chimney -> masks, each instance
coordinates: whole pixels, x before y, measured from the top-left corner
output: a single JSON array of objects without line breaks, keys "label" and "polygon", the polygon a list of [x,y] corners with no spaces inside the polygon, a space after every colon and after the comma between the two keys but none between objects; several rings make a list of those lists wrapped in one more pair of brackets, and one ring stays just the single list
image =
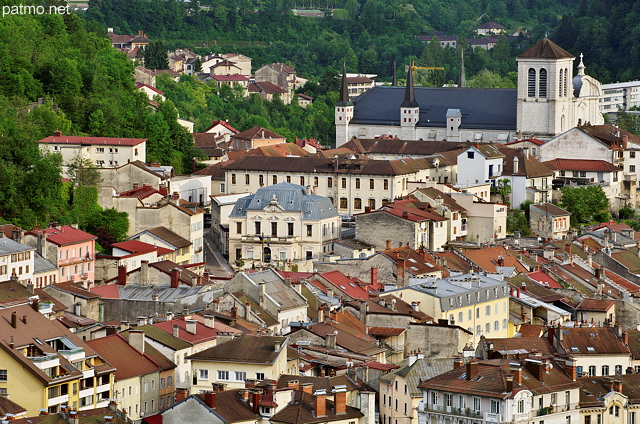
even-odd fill
[{"label": "chimney", "polygon": [[335,414],[338,415],[342,414],[346,414],[346,392],[347,394],[346,386],[342,385],[334,386],[332,391],[334,394],[334,398]]},{"label": "chimney", "polygon": [[38,298],[34,298],[31,303],[32,308],[37,312],[39,312],[39,300]]},{"label": "chimney", "polygon": [[325,342],[326,347],[330,349],[336,349],[336,345],[337,331],[334,331],[334,333],[330,333],[326,335]]},{"label": "chimney", "polygon": [[320,306],[318,309],[318,316],[317,320],[319,324],[320,323],[324,322],[325,317],[324,315],[325,309],[324,311],[324,306]]},{"label": "chimney", "polygon": [[370,280],[371,278],[371,283],[372,285],[376,285],[378,282],[378,269],[375,265],[374,267],[371,267],[370,276],[371,274]]},{"label": "chimney", "polygon": [[467,364],[466,380],[470,381],[477,375],[479,366],[478,364],[478,360],[474,358],[472,358]]},{"label": "chimney", "polygon": [[15,330],[17,327],[17,314],[14,310],[11,315],[11,325]]},{"label": "chimney", "polygon": [[453,367],[455,369],[462,367],[464,364],[464,360],[462,357],[458,356],[456,356],[455,358],[454,356]]},{"label": "chimney", "polygon": [[204,325],[208,328],[215,328],[215,317],[211,315],[205,315],[204,318]]},{"label": "chimney", "polygon": [[141,284],[145,285],[149,283],[148,278],[148,269],[149,261],[147,260],[143,260],[142,262],[141,260],[140,274],[140,278]]},{"label": "chimney", "polygon": [[518,384],[518,385],[522,385],[522,367],[520,364],[516,364],[516,366],[512,369],[514,378],[514,382]]},{"label": "chimney", "polygon": [[405,269],[405,259],[398,256],[397,261],[397,278],[401,280],[401,285],[405,286],[404,285]]},{"label": "chimney", "polygon": [[367,318],[368,306],[365,300],[362,300],[359,307],[360,316],[360,320],[366,327],[367,323]]},{"label": "chimney", "polygon": [[173,312],[170,311],[166,313],[166,320],[169,321],[173,320],[174,315]]},{"label": "chimney", "polygon": [[[510,393],[514,390],[514,376],[512,375],[507,375],[506,378],[506,390],[509,394]],[[514,165],[515,167],[515,162]]]},{"label": "chimney", "polygon": [[177,338],[179,338],[179,326],[177,325],[173,325],[173,336]]},{"label": "chimney", "polygon": [[418,360],[423,359],[425,358],[424,353],[421,349],[422,348],[418,348],[417,353],[416,351],[417,358]]},{"label": "chimney", "polygon": [[292,286],[293,288],[297,293],[302,295],[302,282],[292,282]]},{"label": "chimney", "polygon": [[185,321],[186,325],[186,331],[191,334],[196,334],[196,330],[197,322],[198,321],[189,319]]},{"label": "chimney", "polygon": [[518,173],[519,169],[519,160],[517,156],[514,156],[513,163],[513,173],[514,175]]},{"label": "chimney", "polygon": [[127,277],[127,269],[125,265],[121,265],[118,267],[117,284],[120,285],[126,285]]},{"label": "chimney", "polygon": [[536,379],[543,382],[545,377],[546,372],[545,368],[545,362],[536,360],[527,360],[525,363],[529,372],[531,372]]},{"label": "chimney", "polygon": [[178,402],[188,397],[188,389],[184,388],[177,388],[175,398],[176,402]]},{"label": "chimney", "polygon": [[178,268],[172,268],[170,272],[170,283],[171,288],[177,288],[179,287],[180,269]]},{"label": "chimney", "polygon": [[403,211],[402,214],[402,218],[407,219],[408,219],[409,215],[409,212],[407,211]]},{"label": "chimney", "polygon": [[215,409],[215,402],[216,392],[214,391],[206,391],[204,395],[204,400],[206,405],[211,409]]},{"label": "chimney", "polygon": [[259,285],[259,306],[264,309],[265,307],[265,298],[266,288],[265,290],[266,283],[264,282],[260,282]]},{"label": "chimney", "polygon": [[274,351],[276,352],[280,352],[282,347],[282,346],[281,342],[277,341],[275,341],[274,344]]},{"label": "chimney", "polygon": [[565,364],[566,374],[573,380],[571,381],[576,381],[577,377],[577,368],[576,364],[577,362],[575,358],[569,358],[565,360]]},{"label": "chimney", "polygon": [[254,391],[252,394],[252,407],[254,415],[259,413],[259,405],[261,396],[261,392],[259,391]]},{"label": "chimney", "polygon": [[628,332],[626,330],[622,332],[622,340],[624,344],[628,346],[629,342]]},{"label": "chimney", "polygon": [[619,393],[622,393],[623,383],[621,380],[614,380],[612,386],[612,390]]},{"label": "chimney", "polygon": [[233,318],[238,318],[238,308],[234,306],[234,307],[231,308],[231,314]]},{"label": "chimney", "polygon": [[214,299],[213,302],[214,308],[214,312],[219,313],[220,311],[220,300],[218,299]]},{"label": "chimney", "polygon": [[144,330],[129,330],[129,345],[138,351],[139,353],[144,354],[145,352],[145,334]]},{"label": "chimney", "polygon": [[68,424],[79,424],[79,421],[78,412],[74,411],[70,411],[68,414]]},{"label": "chimney", "polygon": [[326,390],[320,389],[321,390],[316,390],[314,394],[315,398],[315,404],[314,413],[315,411],[314,417],[323,417],[327,415],[326,410]]},{"label": "chimney", "polygon": [[417,355],[415,351],[411,351],[408,356],[407,359],[407,366],[411,366],[412,365],[416,362],[417,358]]},{"label": "chimney", "polygon": [[251,303],[249,302],[245,302],[245,312],[244,316],[245,320],[250,320],[251,318]]},{"label": "chimney", "polygon": [[391,240],[387,239],[389,240],[386,240],[386,250],[392,249],[391,248]]},{"label": "chimney", "polygon": [[177,201],[180,198],[179,193],[174,191],[172,196],[173,200]]}]

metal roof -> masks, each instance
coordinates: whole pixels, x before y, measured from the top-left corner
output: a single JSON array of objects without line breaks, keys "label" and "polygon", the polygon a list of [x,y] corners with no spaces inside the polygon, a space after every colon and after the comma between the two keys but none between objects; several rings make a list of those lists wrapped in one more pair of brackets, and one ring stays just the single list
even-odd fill
[{"label": "metal roof", "polygon": [[22,252],[33,251],[35,250],[35,248],[24,244],[19,243],[11,239],[3,236],[0,240],[0,256],[8,255],[10,254]]},{"label": "metal roof", "polygon": [[[446,126],[447,112],[452,109],[459,109],[462,115],[460,128],[504,130],[516,130],[517,91],[513,89],[452,88],[415,87],[415,98],[420,108],[419,115],[418,127],[433,127],[440,128]],[[388,125],[400,126],[400,107],[404,98],[405,87],[374,87],[355,99],[354,115],[349,124]]]},{"label": "metal roof", "polygon": [[302,212],[302,220],[321,220],[338,216],[337,212],[335,208],[328,198],[311,194],[307,194],[304,187],[299,185],[284,182],[278,184],[258,189],[255,194],[239,199],[229,217],[245,217],[248,210],[257,211],[263,210],[270,205],[274,206],[278,206],[287,212]]}]

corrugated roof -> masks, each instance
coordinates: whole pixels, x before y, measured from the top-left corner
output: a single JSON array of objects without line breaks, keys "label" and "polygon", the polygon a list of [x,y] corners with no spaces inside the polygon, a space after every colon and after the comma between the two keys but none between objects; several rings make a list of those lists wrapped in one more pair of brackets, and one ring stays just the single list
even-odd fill
[{"label": "corrugated roof", "polygon": [[[463,115],[460,127],[473,129],[516,130],[516,117],[517,89],[451,88],[415,87],[415,96],[420,108],[418,127],[432,127],[437,128],[446,127],[446,113],[448,109],[460,109]],[[374,87],[355,99],[354,115],[349,124],[370,125],[387,125],[400,126],[400,106],[403,102],[405,87]]]},{"label": "corrugated roof", "polygon": [[543,203],[539,204],[533,204],[529,206],[532,208],[538,209],[539,211],[549,215],[558,217],[563,216],[567,216],[571,215],[571,213],[557,206],[550,203]]}]

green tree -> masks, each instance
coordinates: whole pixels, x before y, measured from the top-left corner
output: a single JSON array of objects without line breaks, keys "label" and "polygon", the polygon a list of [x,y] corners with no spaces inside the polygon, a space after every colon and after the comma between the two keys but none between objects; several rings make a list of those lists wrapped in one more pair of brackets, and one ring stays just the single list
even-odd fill
[{"label": "green tree", "polygon": [[571,225],[576,226],[596,221],[603,222],[611,218],[609,211],[609,203],[605,193],[601,186],[591,185],[584,187],[564,187],[561,189],[562,195],[560,206],[571,213]]},{"label": "green tree", "polygon": [[71,182],[75,185],[84,186],[95,186],[100,184],[102,180],[100,173],[94,163],[89,159],[77,154],[70,162],[66,164],[67,168],[67,173],[70,177]]},{"label": "green tree", "polygon": [[110,248],[111,244],[125,240],[128,234],[129,226],[128,214],[125,212],[120,212],[113,208],[109,208],[101,211],[93,215],[87,226],[87,231],[97,236],[98,238],[97,242],[106,250]]},{"label": "green tree", "polygon": [[510,205],[510,194],[512,193],[512,189],[510,185],[510,179],[504,178],[499,180],[496,186],[492,187],[491,190],[492,193],[497,194],[501,196],[502,203],[505,204]]},{"label": "green tree", "polygon": [[521,236],[526,236],[530,235],[530,226],[529,221],[522,210],[518,209],[514,209],[509,211],[507,218],[507,233],[512,234],[517,231],[520,232]]},{"label": "green tree", "polygon": [[194,71],[198,73],[202,72],[202,62],[200,58],[201,57],[197,57],[194,64]]},{"label": "green tree", "polygon": [[168,69],[169,66],[168,61],[167,51],[162,41],[152,41],[144,48],[144,59],[145,67],[149,69]]}]

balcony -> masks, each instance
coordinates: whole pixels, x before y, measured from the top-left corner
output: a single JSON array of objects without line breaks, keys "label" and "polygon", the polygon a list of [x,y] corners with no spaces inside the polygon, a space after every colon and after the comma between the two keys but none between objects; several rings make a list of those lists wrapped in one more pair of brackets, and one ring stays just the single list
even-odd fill
[{"label": "balcony", "polygon": [[624,176],[624,181],[633,182],[635,182],[636,181],[638,177],[636,173],[635,172],[633,173],[628,173],[630,174],[625,173]]},{"label": "balcony", "polygon": [[95,371],[92,367],[92,369],[82,371],[83,375],[82,379],[94,377],[95,373]]},{"label": "balcony", "polygon": [[478,419],[483,419],[484,415],[481,411],[474,411],[469,408],[461,408],[441,406],[431,405],[425,405],[424,410],[426,412],[432,412],[450,415],[466,417]]},{"label": "balcony", "polygon": [[63,356],[70,362],[75,362],[81,360],[85,358],[85,354],[84,351],[82,347],[76,347],[71,349],[65,350],[59,350],[58,352]]},{"label": "balcony", "polygon": [[79,396],[81,398],[83,398],[88,396],[92,396],[95,392],[94,388],[92,387],[81,390],[80,389]]},{"label": "balcony", "polygon": [[49,407],[68,403],[69,397],[68,393],[67,395],[57,396],[59,397],[50,398],[47,403],[48,408]]},{"label": "balcony", "polygon": [[241,239],[246,242],[267,243],[292,243],[296,242],[299,238],[299,236],[271,236],[263,235],[265,236],[255,235],[243,235]]}]

